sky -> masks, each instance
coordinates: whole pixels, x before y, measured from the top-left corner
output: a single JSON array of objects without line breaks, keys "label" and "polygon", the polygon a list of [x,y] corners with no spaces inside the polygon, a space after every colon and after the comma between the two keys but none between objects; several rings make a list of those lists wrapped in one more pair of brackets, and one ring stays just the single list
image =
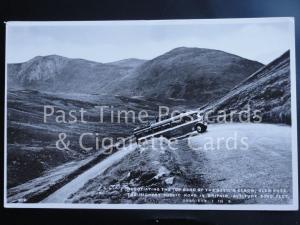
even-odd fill
[{"label": "sky", "polygon": [[287,50],[291,48],[291,43],[290,20],[286,18],[271,20],[227,20],[227,22],[223,20],[156,21],[90,22],[47,22],[37,22],[33,23],[29,22],[7,22],[6,51],[6,59],[8,63],[14,63],[25,62],[36,56],[44,56],[54,54],[72,58],[80,58],[105,63],[130,58],[151,59],[177,47],[192,47],[216,49],[221,50],[238,55],[245,58],[258,61],[267,64]]}]

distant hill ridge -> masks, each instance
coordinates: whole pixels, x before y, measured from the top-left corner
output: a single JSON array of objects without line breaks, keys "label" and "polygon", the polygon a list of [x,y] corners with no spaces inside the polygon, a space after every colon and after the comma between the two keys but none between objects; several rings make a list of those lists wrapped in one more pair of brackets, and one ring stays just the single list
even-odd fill
[{"label": "distant hill ridge", "polygon": [[243,80],[263,66],[263,64],[221,51],[212,49],[179,47],[174,49],[151,60],[129,59],[122,60],[110,63],[101,63],[80,59],[72,59],[56,55],[44,56],[38,56],[24,63],[12,64],[8,64],[8,88],[22,88],[53,92],[95,93],[100,94],[110,94],[128,96],[143,96],[147,98],[155,98],[166,99],[171,98],[184,99],[190,102],[206,103],[214,97],[223,95]]}]

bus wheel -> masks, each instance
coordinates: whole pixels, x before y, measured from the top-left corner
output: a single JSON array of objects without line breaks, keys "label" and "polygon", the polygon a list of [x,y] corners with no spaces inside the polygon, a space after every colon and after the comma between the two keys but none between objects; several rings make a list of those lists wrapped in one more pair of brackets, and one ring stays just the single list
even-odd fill
[{"label": "bus wheel", "polygon": [[195,127],[195,129],[198,133],[202,133],[206,131],[207,127],[205,125],[201,124],[197,124]]}]

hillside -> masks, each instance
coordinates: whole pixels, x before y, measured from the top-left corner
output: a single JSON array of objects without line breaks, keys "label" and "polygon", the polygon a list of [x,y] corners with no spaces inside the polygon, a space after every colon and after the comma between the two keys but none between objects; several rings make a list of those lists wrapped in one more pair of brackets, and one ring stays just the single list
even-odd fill
[{"label": "hillside", "polygon": [[248,105],[251,107],[251,111],[256,110],[260,110],[263,122],[275,122],[291,124],[291,103],[290,80],[290,52],[288,51],[267,65],[260,69],[231,90],[230,92],[220,99],[213,101],[205,107],[206,110],[211,109],[216,111],[221,110],[229,110],[242,109]]},{"label": "hillside", "polygon": [[122,85],[116,90],[125,94],[140,95],[155,98],[169,98],[184,99],[190,101],[194,101],[201,104],[208,102],[211,98],[223,95],[229,91],[233,87],[258,69],[262,67],[262,64],[242,58],[241,57],[217,50],[197,48],[188,48],[182,47],[175,49],[149,61],[138,67],[133,76],[128,77],[124,81],[128,87],[124,89]]},{"label": "hillside", "polygon": [[38,90],[42,91],[59,92],[84,93],[99,93],[110,83],[126,75],[133,68],[123,67],[84,60],[85,59],[72,59],[55,55],[51,55],[42,57],[40,56],[32,59],[25,63],[13,64],[8,64],[8,83],[9,87],[15,87]]}]

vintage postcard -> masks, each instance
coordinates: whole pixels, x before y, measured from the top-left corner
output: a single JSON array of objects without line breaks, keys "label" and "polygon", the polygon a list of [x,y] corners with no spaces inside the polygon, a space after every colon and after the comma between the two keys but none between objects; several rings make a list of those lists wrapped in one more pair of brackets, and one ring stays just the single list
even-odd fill
[{"label": "vintage postcard", "polygon": [[295,42],[294,18],[253,18],[245,19],[131,21],[49,22],[6,22],[6,68],[4,206],[11,208],[76,208],[115,209],[244,210],[298,210],[297,121],[296,100]]}]

